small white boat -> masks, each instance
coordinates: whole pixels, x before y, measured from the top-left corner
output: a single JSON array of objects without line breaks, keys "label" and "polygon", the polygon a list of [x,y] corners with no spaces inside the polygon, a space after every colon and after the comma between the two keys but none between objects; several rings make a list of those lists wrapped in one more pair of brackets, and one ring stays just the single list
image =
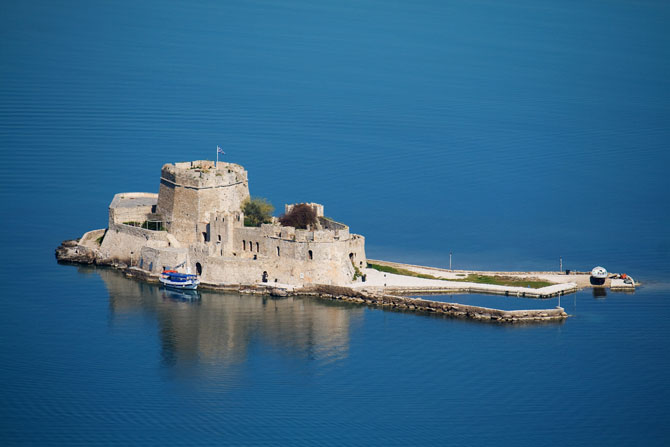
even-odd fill
[{"label": "small white boat", "polygon": [[608,276],[608,272],[603,266],[597,266],[592,269],[590,281],[592,285],[599,286],[603,286]]},{"label": "small white boat", "polygon": [[603,267],[599,266],[597,266],[592,269],[591,274],[592,277],[598,279],[606,279],[608,274],[607,270]]},{"label": "small white boat", "polygon": [[183,290],[195,290],[200,282],[195,274],[180,273],[174,270],[166,270],[163,271],[159,280],[162,285],[168,288]]}]

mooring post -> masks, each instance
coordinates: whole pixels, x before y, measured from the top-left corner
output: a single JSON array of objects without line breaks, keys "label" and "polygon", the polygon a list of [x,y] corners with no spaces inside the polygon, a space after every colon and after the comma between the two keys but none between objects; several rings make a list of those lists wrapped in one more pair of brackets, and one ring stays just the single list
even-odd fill
[{"label": "mooring post", "polygon": [[562,261],[562,257],[559,257],[559,272],[562,272],[563,270]]},{"label": "mooring post", "polygon": [[449,259],[449,270],[452,270],[452,253],[450,250]]}]

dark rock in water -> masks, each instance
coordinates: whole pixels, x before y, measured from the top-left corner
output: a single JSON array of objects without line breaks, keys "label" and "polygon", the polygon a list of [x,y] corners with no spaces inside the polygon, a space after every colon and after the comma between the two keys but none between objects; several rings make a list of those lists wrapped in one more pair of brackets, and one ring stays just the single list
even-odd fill
[{"label": "dark rock in water", "polygon": [[270,295],[274,297],[284,297],[288,296],[288,292],[286,290],[277,288],[273,288],[270,292]]},{"label": "dark rock in water", "polygon": [[55,251],[55,256],[59,262],[66,262],[84,264],[94,264],[96,260],[96,255],[94,251],[86,247],[78,245],[77,240],[67,240],[62,242],[60,246]]},{"label": "dark rock in water", "polygon": [[114,260],[110,258],[99,258],[96,260],[96,264],[100,266],[113,266],[114,264]]}]

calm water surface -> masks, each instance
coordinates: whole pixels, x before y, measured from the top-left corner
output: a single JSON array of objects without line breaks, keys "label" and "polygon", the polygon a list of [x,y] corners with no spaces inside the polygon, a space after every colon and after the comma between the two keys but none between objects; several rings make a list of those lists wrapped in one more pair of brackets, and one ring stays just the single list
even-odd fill
[{"label": "calm water surface", "polygon": [[[670,125],[670,8],[667,2],[583,1],[432,1],[58,2],[9,0],[0,5],[0,242],[4,255],[0,320],[0,442],[4,445],[212,445],[373,445],[556,445],[668,445],[670,346],[670,279]],[[106,225],[108,204],[117,191],[157,191],[160,166],[168,162],[212,158],[217,144],[225,146],[226,159],[248,168],[252,195],[267,197],[281,211],[285,202],[323,202],[327,214],[366,236],[368,257],[447,267],[451,251],[455,268],[510,269],[557,269],[560,256],[565,268],[585,270],[599,264],[632,275],[646,284],[633,294],[580,292],[560,299],[571,318],[560,324],[501,326],[306,299],[278,299],[203,292],[199,300],[183,301],[151,285],[128,280],[113,270],[56,265],[52,252],[60,241]],[[510,309],[552,307],[558,302],[475,295],[451,295],[437,299]]]}]

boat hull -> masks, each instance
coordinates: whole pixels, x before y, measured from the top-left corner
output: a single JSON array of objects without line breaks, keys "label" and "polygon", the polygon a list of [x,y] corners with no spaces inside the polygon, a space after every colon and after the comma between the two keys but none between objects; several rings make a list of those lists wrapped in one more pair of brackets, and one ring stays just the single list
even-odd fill
[{"label": "boat hull", "polygon": [[160,282],[164,287],[177,290],[196,290],[199,282],[197,281],[173,281],[163,278],[159,278]]}]

